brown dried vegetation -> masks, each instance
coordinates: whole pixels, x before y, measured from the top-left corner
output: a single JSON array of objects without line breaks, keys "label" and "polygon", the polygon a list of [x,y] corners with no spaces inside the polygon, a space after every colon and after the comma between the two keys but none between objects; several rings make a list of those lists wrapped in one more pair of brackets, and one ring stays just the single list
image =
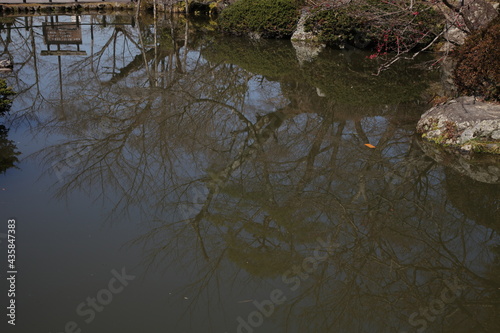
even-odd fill
[{"label": "brown dried vegetation", "polygon": [[500,101],[500,47],[500,18],[497,18],[486,28],[470,36],[462,46],[457,49],[455,56],[457,64],[454,74],[454,79],[460,94],[480,96],[483,96],[485,100],[493,100]]}]

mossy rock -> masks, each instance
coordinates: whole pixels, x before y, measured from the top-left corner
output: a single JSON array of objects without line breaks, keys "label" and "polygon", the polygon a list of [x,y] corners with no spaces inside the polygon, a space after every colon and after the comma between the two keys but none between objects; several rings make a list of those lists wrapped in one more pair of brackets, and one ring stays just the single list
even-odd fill
[{"label": "mossy rock", "polygon": [[422,137],[426,139],[442,146],[456,148],[464,152],[500,154],[500,105],[477,100],[473,97],[460,97],[432,108],[423,114],[417,125],[417,132],[422,134]]}]

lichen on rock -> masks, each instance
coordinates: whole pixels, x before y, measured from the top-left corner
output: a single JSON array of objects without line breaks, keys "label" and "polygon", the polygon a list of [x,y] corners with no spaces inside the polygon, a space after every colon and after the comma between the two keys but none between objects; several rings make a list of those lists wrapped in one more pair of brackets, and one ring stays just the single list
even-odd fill
[{"label": "lichen on rock", "polygon": [[475,97],[463,96],[434,107],[423,114],[417,125],[417,132],[421,134],[424,139],[446,146],[457,148],[465,152],[483,152],[496,154],[500,154],[500,104],[478,101]]}]

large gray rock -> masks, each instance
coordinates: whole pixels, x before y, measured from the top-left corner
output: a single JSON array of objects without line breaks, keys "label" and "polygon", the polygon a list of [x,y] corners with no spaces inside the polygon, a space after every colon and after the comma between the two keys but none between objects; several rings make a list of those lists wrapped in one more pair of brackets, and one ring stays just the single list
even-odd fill
[{"label": "large gray rock", "polygon": [[309,17],[311,15],[309,11],[303,9],[295,30],[291,38],[292,41],[305,42],[317,42],[318,39],[316,35],[312,32],[306,32],[305,29],[305,25],[306,21]]},{"label": "large gray rock", "polygon": [[490,23],[494,19],[498,16],[498,12],[493,6],[492,4],[484,0],[469,0],[465,1],[465,5],[462,11],[462,15],[468,28],[472,31],[476,31],[484,27]]},{"label": "large gray rock", "polygon": [[463,45],[467,36],[467,32],[463,29],[461,29],[449,22],[447,22],[444,34],[445,42],[439,51],[444,52],[449,52],[454,49],[455,45]]},{"label": "large gray rock", "polygon": [[465,96],[449,101],[444,104],[436,106],[423,114],[417,125],[417,132],[421,134],[423,138],[441,145],[446,146],[459,148],[463,151],[484,152],[500,154],[500,105],[492,103],[478,101],[473,97]]},{"label": "large gray rock", "polygon": [[466,0],[463,7],[460,8],[461,14],[459,15],[453,11],[447,12],[445,14],[447,21],[444,33],[444,38],[446,41],[443,45],[440,51],[447,52],[453,50],[456,45],[462,45],[469,34],[485,27],[498,16],[498,11],[492,4],[484,0]]}]

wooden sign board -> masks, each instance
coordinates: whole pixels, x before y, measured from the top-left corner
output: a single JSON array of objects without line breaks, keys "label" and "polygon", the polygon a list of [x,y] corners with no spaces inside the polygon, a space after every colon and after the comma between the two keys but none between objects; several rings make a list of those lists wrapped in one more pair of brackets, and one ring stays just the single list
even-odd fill
[{"label": "wooden sign board", "polygon": [[54,44],[82,44],[82,36],[81,27],[78,23],[65,22],[61,22],[51,23],[43,22],[43,30],[44,40],[47,45]]},{"label": "wooden sign board", "polygon": [[41,53],[42,56],[85,56],[87,55],[86,51],[76,51],[62,50],[56,51],[42,50]]}]

